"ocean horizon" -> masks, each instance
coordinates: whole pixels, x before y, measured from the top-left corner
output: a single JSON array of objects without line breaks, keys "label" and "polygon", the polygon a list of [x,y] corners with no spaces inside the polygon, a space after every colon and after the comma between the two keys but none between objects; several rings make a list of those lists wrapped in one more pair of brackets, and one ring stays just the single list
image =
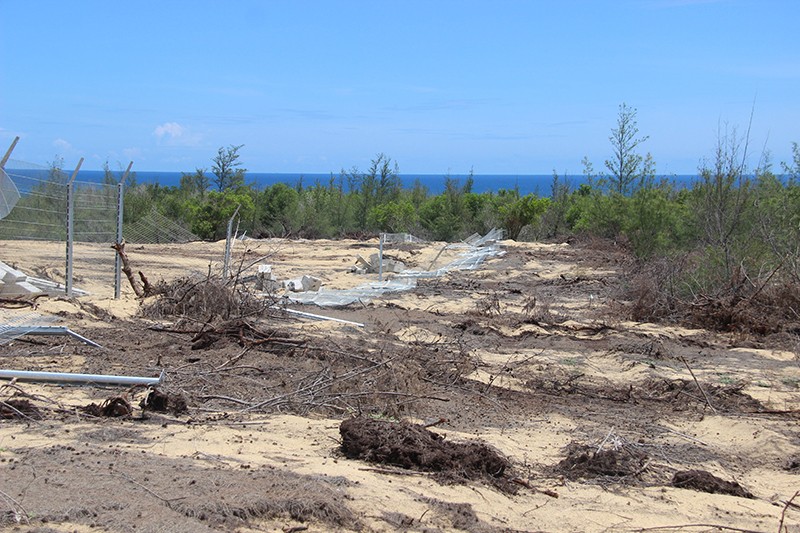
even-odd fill
[{"label": "ocean horizon", "polygon": [[[533,194],[540,196],[552,196],[553,174],[532,174],[528,175],[502,174],[473,174],[472,193],[484,193],[518,189],[521,195]],[[332,181],[339,183],[340,175],[331,173],[286,173],[248,172],[245,176],[245,183],[257,189],[262,189],[278,183],[283,183],[293,187],[308,187],[319,183],[326,186]],[[417,181],[432,194],[439,194],[444,191],[446,179],[454,179],[462,186],[470,176],[466,174],[399,174],[403,189],[411,189]],[[164,187],[178,187],[184,172],[164,171],[133,171],[136,184],[157,184]],[[103,183],[105,176],[105,170],[79,170],[75,181],[86,183]],[[14,169],[8,168],[10,176],[29,177],[39,180],[47,180],[47,170]],[[696,175],[685,175],[659,176],[657,179],[666,179],[677,187],[688,187],[698,179]],[[559,175],[559,180],[565,180],[574,190],[589,181],[585,175]],[[123,171],[111,171],[116,179],[121,179]],[[343,186],[349,190],[349,185],[345,177]],[[213,175],[208,171],[207,176],[212,179]]]},{"label": "ocean horizon", "polygon": [[[519,189],[520,195],[533,194],[539,196],[550,196],[552,191],[553,174],[516,175],[508,174],[473,174],[472,192],[483,193]],[[245,183],[257,189],[262,189],[278,183],[283,183],[293,187],[307,187],[317,184],[328,185],[332,179],[337,184],[341,175],[329,173],[272,173],[250,172],[245,175]],[[467,174],[419,174],[407,175],[399,174],[403,189],[412,189],[417,180],[432,194],[439,194],[443,192],[447,178],[455,180],[462,186],[470,176]],[[161,186],[176,187],[180,185],[181,172],[140,171],[135,173],[136,183],[156,183]],[[103,180],[104,171],[79,171],[77,181],[98,182]],[[664,176],[664,178],[680,187],[688,186],[697,179],[697,175]],[[589,183],[585,175],[559,175],[559,179],[565,179],[571,187],[577,188],[582,184]],[[120,179],[123,172],[113,172]],[[343,186],[348,189],[346,177]],[[212,173],[207,173],[208,177],[213,177]]]}]

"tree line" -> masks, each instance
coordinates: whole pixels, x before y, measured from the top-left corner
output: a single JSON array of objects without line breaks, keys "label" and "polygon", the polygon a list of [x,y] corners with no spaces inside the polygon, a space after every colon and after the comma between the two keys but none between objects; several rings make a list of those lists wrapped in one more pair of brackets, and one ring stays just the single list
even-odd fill
[{"label": "tree line", "polygon": [[[780,163],[782,172],[776,175],[767,155],[753,169],[748,166],[747,140],[732,129],[720,130],[714,153],[701,164],[696,182],[688,186],[657,176],[654,157],[639,150],[649,137],[639,135],[635,109],[623,104],[609,138],[612,150],[602,172],[596,173],[590,160],[583,159],[585,183],[575,188],[566,177],[554,172],[549,196],[522,195],[517,188],[475,193],[471,174],[464,180],[446,177],[443,192],[433,195],[418,179],[408,188],[402,187],[398,164],[385,154],[377,154],[367,170],[344,170],[323,182],[289,184],[279,183],[261,189],[250,183],[238,157],[242,145],[219,148],[210,171],[203,168],[182,175],[179,186],[162,186],[157,183],[132,184],[127,187],[125,199],[125,222],[132,222],[154,209],[180,223],[205,240],[223,238],[228,220],[238,208],[240,229],[255,237],[333,238],[403,231],[428,239],[452,241],[499,226],[510,239],[558,239],[581,234],[611,238],[627,244],[640,259],[689,247],[703,241],[720,248],[730,264],[737,244],[748,232],[773,230],[759,242],[775,244],[775,233],[791,232],[794,223],[789,213],[800,213],[796,204],[800,158],[796,142],[793,146],[793,161]],[[774,225],[781,223],[788,225],[781,230]]]}]

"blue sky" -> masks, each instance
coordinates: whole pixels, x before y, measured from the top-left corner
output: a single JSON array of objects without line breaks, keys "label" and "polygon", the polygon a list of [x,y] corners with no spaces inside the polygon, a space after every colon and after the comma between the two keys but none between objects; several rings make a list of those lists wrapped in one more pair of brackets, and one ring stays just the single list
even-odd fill
[{"label": "blue sky", "polygon": [[84,169],[100,169],[106,160],[114,170],[134,160],[134,171],[189,171],[208,167],[220,146],[241,145],[242,165],[253,172],[327,173],[355,167],[365,169],[376,154],[385,153],[398,163],[402,174],[466,174],[517,174],[581,173],[581,159],[586,155],[599,170],[612,151],[608,138],[621,102],[637,109],[640,133],[651,137],[641,148],[653,154],[659,175],[694,173],[703,157],[711,157],[720,124],[746,132],[752,108],[753,166],[765,145],[776,164],[791,159],[791,142],[800,142],[800,1],[792,0],[451,1],[447,0],[216,1],[0,0],[0,150],[4,152],[16,134],[21,137],[12,158],[46,166],[58,156],[71,169],[85,156]]}]

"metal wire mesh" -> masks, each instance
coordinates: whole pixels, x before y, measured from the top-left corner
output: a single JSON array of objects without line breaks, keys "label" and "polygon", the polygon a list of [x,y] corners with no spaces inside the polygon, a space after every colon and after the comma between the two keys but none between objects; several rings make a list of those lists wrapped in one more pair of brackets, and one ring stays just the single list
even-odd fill
[{"label": "metal wire mesh", "polygon": [[[20,198],[8,215],[0,221],[0,240],[21,240],[43,242],[67,242],[69,237],[68,218],[70,175],[55,166],[47,167],[27,162],[10,159],[5,166],[6,173],[19,191]],[[107,266],[113,277],[115,256],[110,244],[116,241],[118,186],[110,180],[106,183],[75,181],[72,185],[72,238],[74,243],[94,243],[109,251],[98,259]],[[44,258],[49,265],[67,264],[65,279],[52,280],[69,284],[69,279],[80,278],[82,271],[89,271],[97,267],[98,257],[88,257],[83,254],[70,254],[71,246],[64,248],[42,245],[37,246],[40,255],[52,249],[53,256]],[[20,264],[21,269],[25,271],[25,264]]]},{"label": "metal wire mesh", "polygon": [[111,184],[76,181],[74,185],[74,242],[114,243],[116,239],[117,200],[118,188],[116,183]]},{"label": "metal wire mesh", "polygon": [[162,215],[154,208],[146,215],[133,222],[123,226],[123,232],[126,242],[141,244],[178,243],[197,241],[201,239],[174,221]]},{"label": "metal wire mesh", "polygon": [[24,335],[40,326],[55,322],[56,317],[45,317],[34,312],[14,312],[6,310],[0,310],[0,345],[4,345],[15,339]]},{"label": "metal wire mesh", "polygon": [[16,186],[21,197],[9,214],[0,221],[0,239],[27,240],[49,240],[62,241],[66,239],[66,201],[68,176],[57,169],[9,159],[5,168],[6,173]]}]

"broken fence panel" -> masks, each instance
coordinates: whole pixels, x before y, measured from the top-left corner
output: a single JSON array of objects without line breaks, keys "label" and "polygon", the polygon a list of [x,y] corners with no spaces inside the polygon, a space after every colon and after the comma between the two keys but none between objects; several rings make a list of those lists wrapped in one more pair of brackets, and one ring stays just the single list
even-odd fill
[{"label": "broken fence panel", "polygon": [[[358,302],[365,303],[388,292],[403,291],[413,289],[418,279],[427,279],[441,277],[454,270],[476,270],[481,266],[485,259],[492,257],[499,257],[505,255],[505,251],[500,249],[499,241],[503,239],[503,230],[493,229],[482,237],[476,234],[467,238],[464,243],[446,245],[445,248],[461,248],[466,249],[460,256],[450,263],[434,271],[426,271],[404,270],[398,273],[390,280],[359,286],[353,289],[339,290],[326,290],[324,287],[317,291],[300,292],[286,295],[287,300],[293,303],[304,304],[314,304],[321,307],[343,307]],[[362,263],[367,263],[361,258]]]},{"label": "broken fence panel", "polygon": [[64,326],[51,326],[23,325],[14,327],[0,326],[0,340],[6,337],[15,338],[25,335],[60,336],[70,336],[88,345],[98,348],[102,348],[101,345],[75,332]]}]

